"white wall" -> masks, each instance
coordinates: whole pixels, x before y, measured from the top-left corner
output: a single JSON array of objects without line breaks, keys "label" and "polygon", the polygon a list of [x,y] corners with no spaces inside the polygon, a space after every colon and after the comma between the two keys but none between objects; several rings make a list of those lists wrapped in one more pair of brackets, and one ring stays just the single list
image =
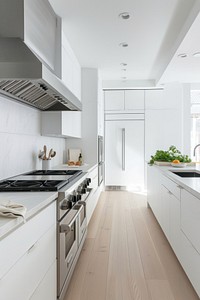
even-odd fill
[{"label": "white wall", "polygon": [[82,139],[68,139],[66,143],[68,148],[78,148],[82,149],[83,159],[84,163],[97,164],[97,152],[98,120],[97,104],[98,92],[98,70],[94,68],[82,68],[82,85],[81,89],[82,101]]},{"label": "white wall", "polygon": [[53,166],[63,162],[63,160],[65,149],[65,139],[59,138],[44,137],[40,135],[41,119],[41,113],[40,111],[30,107],[8,99],[1,95],[0,96],[0,180],[11,176],[20,174],[29,171],[42,168],[42,162],[38,158],[39,149],[42,149],[44,144],[46,144],[48,149],[53,147],[57,154],[51,161],[52,165]]},{"label": "white wall", "polygon": [[[176,122],[178,123],[173,125],[176,126],[180,128],[180,130],[174,130],[177,134],[178,135],[173,134],[173,129],[172,127],[171,132],[173,138],[173,142],[182,153],[190,155],[190,130],[191,132],[190,123],[190,119],[191,121],[190,114],[190,84],[177,82],[173,82],[171,83],[165,84],[164,89],[164,101],[166,102],[170,102],[172,108],[174,104],[174,112],[178,111],[177,112],[177,119]],[[169,119],[169,126],[170,124],[170,117]],[[181,113],[179,113],[180,111],[181,109]]]}]

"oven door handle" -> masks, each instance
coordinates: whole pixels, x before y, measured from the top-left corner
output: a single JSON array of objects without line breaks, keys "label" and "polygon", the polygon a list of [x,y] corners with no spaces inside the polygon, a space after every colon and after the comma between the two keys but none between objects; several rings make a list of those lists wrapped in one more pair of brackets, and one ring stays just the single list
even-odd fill
[{"label": "oven door handle", "polygon": [[79,209],[77,211],[68,224],[61,224],[60,227],[60,233],[66,233],[70,232],[72,228],[71,229],[72,225],[80,213],[81,209],[82,211],[83,205],[80,205]]}]

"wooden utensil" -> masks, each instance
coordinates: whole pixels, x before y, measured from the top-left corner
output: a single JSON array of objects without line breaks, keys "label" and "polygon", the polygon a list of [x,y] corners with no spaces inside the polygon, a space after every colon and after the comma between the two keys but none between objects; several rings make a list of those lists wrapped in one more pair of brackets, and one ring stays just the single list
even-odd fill
[{"label": "wooden utensil", "polygon": [[44,145],[44,155],[43,159],[46,160],[47,160],[47,147],[48,146]]},{"label": "wooden utensil", "polygon": [[49,152],[48,158],[46,159],[50,160],[51,158],[51,154],[52,156],[53,149],[51,148]]},{"label": "wooden utensil", "polygon": [[51,155],[51,157],[55,157],[56,153],[56,151],[53,151]]}]

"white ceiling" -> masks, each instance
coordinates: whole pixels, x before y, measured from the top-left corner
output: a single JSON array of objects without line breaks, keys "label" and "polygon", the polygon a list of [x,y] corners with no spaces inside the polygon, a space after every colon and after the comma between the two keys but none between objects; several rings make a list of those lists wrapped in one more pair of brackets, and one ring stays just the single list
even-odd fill
[{"label": "white ceiling", "polygon": [[[200,0],[100,0],[49,0],[57,14],[61,16],[63,20],[63,29],[74,52],[82,67],[100,68],[103,80],[122,80],[122,77],[126,76],[128,80],[154,80],[158,82],[164,71],[177,49],[200,9]],[[131,17],[127,20],[120,19],[118,15],[123,12],[129,12]],[[129,45],[126,49],[119,46],[120,42],[125,42]],[[123,62],[127,63],[126,72],[119,64]],[[166,77],[162,81],[166,81]]]}]

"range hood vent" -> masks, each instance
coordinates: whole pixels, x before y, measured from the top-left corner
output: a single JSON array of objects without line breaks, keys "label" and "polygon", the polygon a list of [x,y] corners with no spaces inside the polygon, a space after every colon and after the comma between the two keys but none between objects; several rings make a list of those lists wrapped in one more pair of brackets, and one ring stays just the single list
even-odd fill
[{"label": "range hood vent", "polygon": [[[68,89],[61,79],[60,68],[61,55],[60,51],[61,47],[61,22],[60,18],[56,16],[52,8],[47,0],[15,0],[2,0],[0,14],[0,94],[3,94],[11,98],[32,106],[41,110],[59,110],[63,111],[67,110],[80,111],[82,107],[81,103],[77,97]],[[47,29],[44,25],[46,21],[49,25],[49,31],[47,35],[46,31]],[[37,17],[41,11],[43,18]]]},{"label": "range hood vent", "polygon": [[0,38],[0,92],[14,99],[30,105],[42,110],[79,110],[82,108],[81,103],[77,97],[68,89],[62,81],[45,66],[27,46],[20,38]]},{"label": "range hood vent", "polygon": [[48,110],[53,111],[60,110],[58,111],[75,110],[81,110],[81,105],[75,105],[68,101],[61,95],[56,91],[52,89],[45,83],[41,80],[34,81],[26,80],[4,80],[0,82],[0,92],[5,95],[10,97],[13,99],[18,100],[26,104],[28,104],[34,107],[44,111]]}]

